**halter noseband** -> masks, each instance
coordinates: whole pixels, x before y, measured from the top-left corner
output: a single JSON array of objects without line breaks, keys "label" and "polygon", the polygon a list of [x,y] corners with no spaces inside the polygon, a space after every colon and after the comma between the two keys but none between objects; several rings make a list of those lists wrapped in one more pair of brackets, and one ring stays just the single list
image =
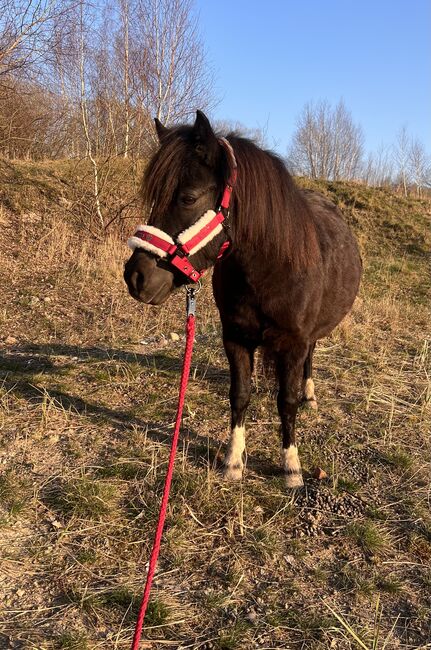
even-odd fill
[{"label": "halter noseband", "polygon": [[[193,255],[209,243],[224,229],[222,225],[229,213],[229,207],[232,193],[237,177],[237,164],[233,150],[229,142],[224,138],[220,138],[219,141],[226,151],[229,163],[230,172],[228,180],[223,192],[220,204],[216,210],[208,210],[191,226],[182,232],[176,237],[176,241],[167,233],[156,227],[149,225],[139,225],[135,235],[128,240],[128,246],[132,249],[141,248],[166,260],[173,266],[195,283],[204,275],[205,269],[199,271],[194,268],[188,258]],[[225,241],[222,245],[217,258],[218,260],[230,245],[230,241]]]}]

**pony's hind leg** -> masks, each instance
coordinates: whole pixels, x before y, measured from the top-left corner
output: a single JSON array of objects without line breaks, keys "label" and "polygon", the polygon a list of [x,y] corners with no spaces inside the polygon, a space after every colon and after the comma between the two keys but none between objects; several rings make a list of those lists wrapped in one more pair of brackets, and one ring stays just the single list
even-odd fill
[{"label": "pony's hind leg", "polygon": [[255,346],[246,347],[234,341],[224,339],[224,345],[230,367],[231,382],[230,393],[231,417],[231,433],[224,465],[224,477],[229,480],[241,480],[244,466],[243,457],[245,450],[245,413],[250,401],[251,389],[251,379]]},{"label": "pony's hind leg", "polygon": [[289,351],[279,352],[277,356],[276,366],[279,383],[279,390],[277,398],[277,405],[281,421],[282,439],[282,467],[285,475],[286,487],[294,489],[301,488],[303,484],[302,472],[296,443],[295,430],[296,415],[300,401],[301,385],[304,364],[307,354],[307,347],[296,344]]},{"label": "pony's hind leg", "polygon": [[314,382],[312,378],[312,363],[313,355],[315,347],[315,342],[310,347],[307,357],[304,363],[303,376],[303,396],[302,401],[310,408],[317,411],[317,402],[315,397],[315,393]]}]

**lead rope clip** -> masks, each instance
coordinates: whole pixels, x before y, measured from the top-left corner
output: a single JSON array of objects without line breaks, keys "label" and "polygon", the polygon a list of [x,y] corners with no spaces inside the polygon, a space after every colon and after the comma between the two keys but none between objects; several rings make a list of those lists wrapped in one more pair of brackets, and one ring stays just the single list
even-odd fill
[{"label": "lead rope clip", "polygon": [[186,305],[187,317],[191,316],[191,315],[195,316],[196,310],[196,292],[194,288],[187,287],[189,288],[186,289],[187,295],[187,301]]},{"label": "lead rope clip", "polygon": [[196,286],[186,286],[186,294],[187,298],[186,305],[187,317],[191,315],[195,316],[196,310],[196,297],[202,287],[202,283],[199,279],[195,285]]}]

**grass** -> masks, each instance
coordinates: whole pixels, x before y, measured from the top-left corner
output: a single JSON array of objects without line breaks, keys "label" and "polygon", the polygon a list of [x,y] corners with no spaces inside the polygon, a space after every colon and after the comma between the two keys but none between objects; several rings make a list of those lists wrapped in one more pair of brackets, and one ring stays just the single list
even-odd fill
[{"label": "grass", "polygon": [[[429,321],[427,266],[428,203],[349,183],[313,183],[341,206],[360,239],[365,270],[361,293],[352,313],[331,336],[317,346],[315,363],[318,412],[301,411],[298,424],[301,461],[307,473],[317,464],[329,474],[325,482],[306,478],[307,496],[290,498],[278,473],[278,425],[272,381],[257,367],[248,418],[246,475],[242,484],[226,485],[218,472],[227,439],[229,379],[208,277],[199,298],[197,340],[164,537],[144,634],[144,647],[230,648],[387,649],[399,647],[412,650],[427,644],[426,614],[430,607],[431,520],[428,507],[429,473],[430,344],[426,334]],[[0,166],[9,200],[2,204],[2,218],[20,239],[17,247],[0,233],[0,278],[4,295],[0,316],[3,345],[0,354],[0,546],[2,614],[0,636],[30,648],[128,648],[142,591],[169,451],[183,342],[170,340],[184,314],[181,293],[161,309],[149,309],[130,300],[122,283],[122,264],[128,253],[122,242],[130,224],[141,221],[138,205],[127,210],[131,220],[111,229],[108,237],[98,240],[84,226],[89,171],[67,161],[58,165],[17,163],[14,174]],[[131,175],[124,185],[124,202],[135,192],[136,171],[120,168],[107,170],[115,181]],[[120,200],[119,185],[111,190],[113,210]],[[303,534],[309,522],[316,522],[316,535]],[[28,233],[28,211],[39,216]],[[82,186],[66,189],[74,177]]]},{"label": "grass", "polygon": [[9,516],[13,518],[23,514],[31,494],[30,487],[27,481],[19,476],[16,470],[10,469],[0,475],[0,505]]},{"label": "grass", "polygon": [[404,470],[408,470],[412,466],[413,460],[407,451],[402,448],[396,447],[396,448],[384,451],[382,455],[382,459],[387,463],[396,469]]},{"label": "grass", "polygon": [[355,522],[349,525],[346,530],[347,535],[368,555],[375,555],[384,550],[388,544],[387,534],[370,521],[365,521],[363,522]]},{"label": "grass", "polygon": [[64,632],[56,639],[54,647],[59,650],[88,650],[89,646],[86,638],[84,634],[80,633]]},{"label": "grass", "polygon": [[216,642],[216,647],[220,650],[235,650],[241,646],[241,642],[249,626],[245,622],[241,621],[242,622],[237,622],[221,631],[218,639]]},{"label": "grass", "polygon": [[115,485],[98,480],[86,476],[84,477],[70,480],[60,487],[60,492],[58,496],[54,495],[53,501],[60,511],[68,516],[73,515],[84,518],[100,518],[107,515],[112,512],[117,500],[117,490]]},{"label": "grass", "polygon": [[147,609],[145,622],[147,627],[156,627],[163,626],[167,621],[169,617],[170,611],[168,606],[162,601],[153,597],[149,602]]},{"label": "grass", "polygon": [[365,631],[365,635],[355,630],[349,622],[341,614],[337,612],[326,602],[324,604],[342,626],[340,631],[345,638],[353,641],[355,647],[365,650],[377,650],[386,648],[392,637],[392,634],[398,619],[396,619],[394,624],[384,639],[381,638],[381,631],[382,613],[379,596],[376,600],[376,604],[373,625],[372,638],[369,642],[367,637],[371,635]]}]

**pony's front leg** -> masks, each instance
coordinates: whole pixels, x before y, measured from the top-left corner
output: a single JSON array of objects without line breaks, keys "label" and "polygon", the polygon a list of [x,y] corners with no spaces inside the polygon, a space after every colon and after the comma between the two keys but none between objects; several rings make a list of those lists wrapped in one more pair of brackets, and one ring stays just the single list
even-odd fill
[{"label": "pony's front leg", "polygon": [[286,487],[295,489],[301,488],[303,484],[302,472],[296,443],[295,430],[296,415],[300,401],[304,362],[309,349],[301,346],[293,351],[278,353],[276,366],[279,383],[279,390],[277,400],[278,409],[281,421],[282,441],[282,467],[285,475]]},{"label": "pony's front leg", "polygon": [[241,480],[244,466],[243,457],[245,450],[245,413],[250,401],[251,391],[251,379],[255,346],[244,346],[232,340],[224,339],[224,345],[230,368],[231,383],[230,390],[231,420],[231,433],[224,465],[224,477],[228,480]]}]

